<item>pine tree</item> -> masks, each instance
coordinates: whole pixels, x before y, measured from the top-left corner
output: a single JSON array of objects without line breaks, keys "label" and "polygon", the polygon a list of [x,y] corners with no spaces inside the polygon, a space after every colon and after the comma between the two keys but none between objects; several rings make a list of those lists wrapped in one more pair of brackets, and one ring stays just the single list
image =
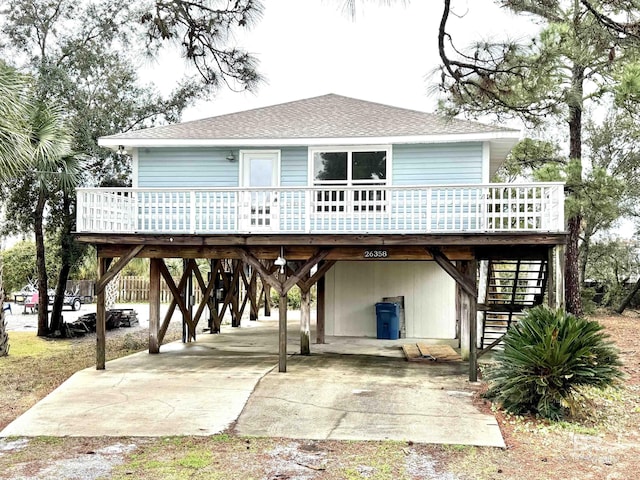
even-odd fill
[{"label": "pine tree", "polygon": [[[535,127],[550,122],[566,130],[569,166],[566,170],[566,180],[569,197],[566,205],[568,237],[566,254],[565,291],[567,309],[579,316],[582,312],[579,267],[579,244],[585,205],[578,201],[583,184],[582,152],[583,144],[583,117],[589,114],[588,105],[608,98],[632,110],[640,96],[640,85],[633,73],[640,71],[640,8],[637,1],[569,0],[551,2],[540,0],[498,0],[501,6],[519,15],[527,15],[541,25],[540,33],[528,41],[477,42],[468,51],[462,52],[454,47],[447,29],[452,0],[444,0],[444,10],[439,31],[439,50],[442,61],[440,87],[446,98],[441,105],[444,110],[453,115],[463,112],[474,118],[492,113],[499,119],[518,118]],[[455,53],[451,57],[447,49],[453,49]]]}]

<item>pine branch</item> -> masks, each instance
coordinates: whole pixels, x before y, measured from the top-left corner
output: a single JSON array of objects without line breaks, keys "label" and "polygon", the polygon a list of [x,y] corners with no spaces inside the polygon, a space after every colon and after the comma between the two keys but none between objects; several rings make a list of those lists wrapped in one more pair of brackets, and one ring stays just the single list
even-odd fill
[{"label": "pine branch", "polygon": [[640,40],[640,21],[629,23],[625,23],[614,20],[610,17],[599,11],[594,7],[591,1],[587,0],[580,0],[580,3],[605,27],[612,32],[620,35],[618,38],[622,39],[630,37]]}]

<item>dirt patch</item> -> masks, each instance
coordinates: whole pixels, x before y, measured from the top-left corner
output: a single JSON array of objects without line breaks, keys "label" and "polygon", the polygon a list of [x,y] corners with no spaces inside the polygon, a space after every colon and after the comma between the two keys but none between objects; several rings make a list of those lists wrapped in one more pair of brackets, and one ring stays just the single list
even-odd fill
[{"label": "dirt patch", "polygon": [[[620,388],[607,390],[603,392],[589,391],[583,403],[585,410],[581,416],[569,422],[553,423],[530,417],[513,416],[492,408],[491,404],[478,395],[477,404],[480,409],[491,410],[496,416],[507,447],[505,451],[487,449],[461,448],[457,451],[442,447],[444,455],[439,457],[449,470],[456,472],[463,478],[485,479],[500,478],[516,478],[525,480],[554,478],[603,479],[634,478],[640,470],[640,379],[640,344],[637,333],[640,323],[640,315],[636,312],[630,312],[624,315],[599,315],[593,318],[602,324],[619,349],[624,371],[627,376]],[[427,447],[432,453],[434,447]]]}]

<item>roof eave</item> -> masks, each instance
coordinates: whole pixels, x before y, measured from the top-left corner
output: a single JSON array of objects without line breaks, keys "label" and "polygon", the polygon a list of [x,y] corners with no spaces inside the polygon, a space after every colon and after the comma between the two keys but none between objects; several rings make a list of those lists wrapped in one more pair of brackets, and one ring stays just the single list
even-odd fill
[{"label": "roof eave", "polygon": [[515,130],[458,134],[417,135],[406,136],[352,137],[317,137],[295,138],[227,138],[191,139],[125,138],[114,136],[98,138],[98,145],[109,148],[116,149],[121,146],[138,148],[153,147],[239,147],[316,146],[401,144],[472,142],[477,141],[504,142],[515,144],[520,139],[521,133]]}]

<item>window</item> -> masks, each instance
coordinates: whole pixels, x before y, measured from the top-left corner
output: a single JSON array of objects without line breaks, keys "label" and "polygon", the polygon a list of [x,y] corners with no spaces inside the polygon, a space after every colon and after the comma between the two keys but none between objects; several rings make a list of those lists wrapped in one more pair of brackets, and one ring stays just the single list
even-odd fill
[{"label": "window", "polygon": [[[387,160],[390,148],[378,149],[354,148],[341,150],[324,150],[320,149],[312,151],[313,185],[332,187],[317,191],[316,198],[316,212],[344,212],[351,204],[351,209],[356,212],[373,211],[383,211],[386,192],[373,186],[387,184]],[[353,187],[357,188],[342,189],[338,186]]]}]

